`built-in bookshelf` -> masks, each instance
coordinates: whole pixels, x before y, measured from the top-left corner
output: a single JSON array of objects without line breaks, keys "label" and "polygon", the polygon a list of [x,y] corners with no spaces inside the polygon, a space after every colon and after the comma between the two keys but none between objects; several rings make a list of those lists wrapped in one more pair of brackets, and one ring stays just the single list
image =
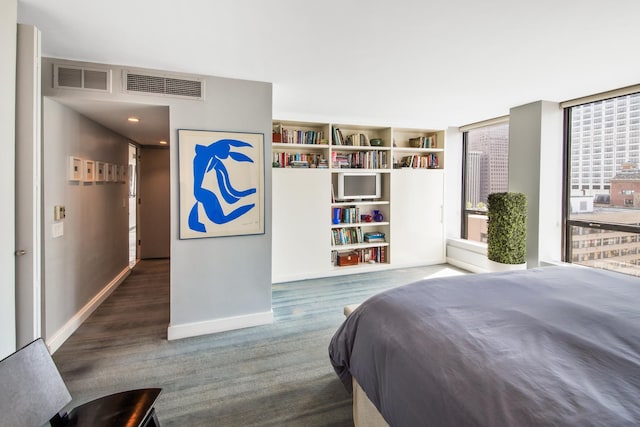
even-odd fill
[{"label": "built-in bookshelf", "polygon": [[393,128],[393,162],[394,168],[404,168],[439,169],[444,168],[444,131],[430,130],[424,130],[400,128]]},{"label": "built-in bookshelf", "polygon": [[[417,129],[275,120],[273,124],[273,278],[274,282],[382,269],[444,262],[444,228],[442,215],[445,132],[441,130]],[[380,194],[338,198],[337,182],[343,175],[377,176]],[[350,255],[348,264],[338,262],[345,255]]]},{"label": "built-in bookshelf", "polygon": [[282,121],[275,121],[272,126],[272,167],[277,168],[328,168],[330,128],[328,124],[302,122]]},{"label": "built-in bookshelf", "polygon": [[357,265],[365,264],[371,266],[378,264],[388,264],[388,240],[390,222],[388,221],[389,211],[389,200],[380,200],[378,201],[343,202],[334,202],[331,206],[331,247],[332,253],[331,258],[332,266],[342,268],[338,263],[338,254],[354,253],[358,260]]}]

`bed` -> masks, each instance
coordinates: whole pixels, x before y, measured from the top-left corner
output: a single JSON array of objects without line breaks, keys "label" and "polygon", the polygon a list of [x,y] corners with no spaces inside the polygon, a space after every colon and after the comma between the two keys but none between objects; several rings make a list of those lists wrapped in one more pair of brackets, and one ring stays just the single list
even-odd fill
[{"label": "bed", "polygon": [[[640,426],[640,278],[607,271],[576,267],[554,266],[520,271],[480,274],[422,280],[375,295],[357,307],[338,328],[329,345],[329,357],[337,375],[350,392],[355,386],[354,404],[362,403],[360,392],[390,426]],[[360,422],[359,412],[353,416],[356,425],[368,426],[374,422]]]}]

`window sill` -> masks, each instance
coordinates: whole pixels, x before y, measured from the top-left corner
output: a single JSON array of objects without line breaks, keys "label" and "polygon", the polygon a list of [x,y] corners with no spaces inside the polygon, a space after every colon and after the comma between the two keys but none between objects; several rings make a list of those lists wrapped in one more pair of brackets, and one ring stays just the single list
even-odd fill
[{"label": "window sill", "polygon": [[453,247],[480,254],[485,255],[487,254],[487,244],[485,243],[473,241],[465,239],[453,238],[448,238],[447,241],[447,245]]}]

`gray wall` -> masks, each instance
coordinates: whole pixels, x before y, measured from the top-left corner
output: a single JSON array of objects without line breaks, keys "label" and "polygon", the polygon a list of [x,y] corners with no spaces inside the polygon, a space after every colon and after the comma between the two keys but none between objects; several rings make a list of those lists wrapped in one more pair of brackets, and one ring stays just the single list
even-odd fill
[{"label": "gray wall", "polygon": [[[43,95],[76,97],[101,101],[133,102],[142,104],[165,105],[170,107],[171,248],[171,327],[180,329],[179,337],[211,332],[220,329],[248,326],[252,318],[265,319],[264,313],[271,314],[271,149],[268,143],[271,132],[272,110],[272,83],[267,83],[205,76],[206,98],[204,102],[151,95],[133,95],[122,92],[122,67],[71,62],[75,65],[109,68],[113,70],[113,92],[108,94],[59,89],[52,89],[52,59],[43,57]],[[257,132],[265,135],[264,169],[265,173],[265,233],[260,235],[184,240],[178,239],[178,158],[177,129],[192,129]],[[226,323],[227,318],[249,318],[247,322]],[[154,72],[151,70],[134,70],[144,72]],[[69,62],[60,60],[54,62]]]},{"label": "gray wall", "polygon": [[170,152],[168,148],[150,148],[140,147],[138,166],[140,173],[139,190],[138,197],[141,201],[139,207],[139,238],[141,242],[139,255],[141,259],[160,258],[170,258],[170,228],[171,224],[170,211]]},{"label": "gray wall", "polygon": [[[271,151],[269,142],[272,119],[272,84],[209,77],[206,82],[209,100],[202,106],[187,108],[171,108],[171,197],[172,219],[171,282],[171,326],[197,327],[199,322],[271,312]],[[263,133],[265,140],[265,197],[265,235],[256,235],[184,240],[178,240],[178,171],[177,132],[179,128],[256,132]],[[214,330],[215,322],[209,322]]]},{"label": "gray wall", "polygon": [[0,249],[0,359],[16,350],[15,309],[15,266],[14,252],[15,194],[14,190],[15,128],[15,84],[17,17],[17,0],[1,0],[0,5],[0,94],[0,149],[3,153],[0,157],[0,194],[5,202],[4,208],[0,212]]},{"label": "gray wall", "polygon": [[[128,162],[128,140],[106,129],[54,100],[45,97],[43,101],[43,227],[44,269],[45,339],[49,340],[109,283],[128,266],[128,186],[123,183],[94,183],[72,182],[68,180],[69,156],[123,165]],[[62,221],[64,232],[61,237],[52,237],[54,205],[65,205],[67,217]]]}]

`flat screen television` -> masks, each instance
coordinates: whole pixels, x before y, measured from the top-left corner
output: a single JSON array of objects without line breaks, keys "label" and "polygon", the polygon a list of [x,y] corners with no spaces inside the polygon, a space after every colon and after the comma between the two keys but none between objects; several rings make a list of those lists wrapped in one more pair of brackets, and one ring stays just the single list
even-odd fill
[{"label": "flat screen television", "polygon": [[341,172],[334,175],[334,189],[336,192],[335,199],[340,200],[376,199],[381,197],[381,174],[373,172]]}]

